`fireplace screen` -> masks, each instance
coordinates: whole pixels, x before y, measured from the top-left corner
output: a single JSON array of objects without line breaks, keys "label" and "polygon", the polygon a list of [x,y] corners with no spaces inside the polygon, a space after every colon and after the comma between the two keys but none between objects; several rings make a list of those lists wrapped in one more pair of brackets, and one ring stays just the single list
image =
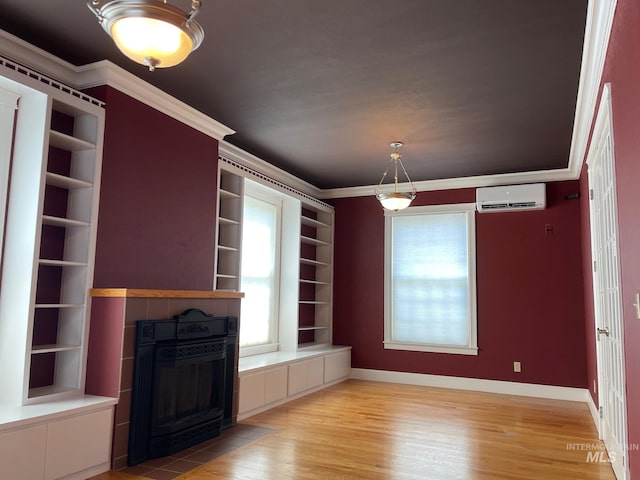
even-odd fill
[{"label": "fireplace screen", "polygon": [[[152,397],[153,410],[152,421],[152,435],[161,435],[182,429],[186,426],[216,417],[221,417],[223,413],[224,376],[225,340],[184,345],[159,347],[156,363],[156,372],[154,378],[155,391]],[[181,358],[176,360],[162,360],[163,355],[173,352]]]},{"label": "fireplace screen", "polygon": [[147,459],[169,455],[220,434],[225,421],[226,402],[233,387],[233,378],[229,375],[228,362],[233,363],[233,348],[237,331],[237,319],[226,317],[212,317],[199,310],[191,309],[171,320],[147,320],[137,322],[136,350],[128,463],[134,465]]}]

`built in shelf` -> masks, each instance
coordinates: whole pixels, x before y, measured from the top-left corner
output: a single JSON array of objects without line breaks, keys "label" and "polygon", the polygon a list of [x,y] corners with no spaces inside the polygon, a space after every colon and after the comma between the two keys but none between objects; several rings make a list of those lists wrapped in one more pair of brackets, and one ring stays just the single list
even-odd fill
[{"label": "built in shelf", "polygon": [[54,352],[58,352],[78,350],[82,347],[78,345],[54,344],[49,344],[47,345],[43,345],[33,346],[31,350],[31,354],[41,354]]},{"label": "built in shelf", "polygon": [[328,263],[315,260],[314,259],[300,258],[300,263],[303,264],[317,266],[326,266],[330,265]]},{"label": "built in shelf", "polygon": [[49,266],[70,267],[86,267],[88,263],[60,260],[44,259],[40,259],[39,264],[43,266]]},{"label": "built in shelf", "polygon": [[49,145],[56,147],[72,152],[76,152],[90,150],[95,150],[96,145],[76,137],[71,136],[51,129],[49,139]]},{"label": "built in shelf", "polygon": [[327,282],[313,280],[303,279],[299,279],[300,283],[312,284],[317,285],[329,285],[329,283]]},{"label": "built in shelf", "polygon": [[3,314],[10,313],[8,320],[16,338],[32,339],[26,342],[4,342],[0,358],[0,389],[4,403],[19,406],[25,412],[30,404],[56,402],[62,398],[58,393],[71,392],[78,397],[83,395],[85,383],[85,361],[87,353],[88,318],[86,306],[87,294],[93,275],[93,262],[99,193],[99,178],[105,110],[87,97],[81,99],[63,92],[52,92],[46,94],[47,101],[29,111],[24,119],[41,119],[28,127],[34,133],[26,140],[16,139],[16,146],[29,143],[31,150],[39,150],[41,155],[18,155],[22,168],[12,170],[12,183],[20,187],[12,191],[12,203],[9,207],[8,216],[17,215],[20,219],[13,234],[21,241],[4,245],[4,257],[13,259],[10,265],[5,262],[2,278],[17,279],[3,285],[1,306]]},{"label": "built in shelf", "polygon": [[244,183],[244,178],[233,173],[220,168],[218,182],[218,203],[217,208],[215,266],[215,288],[219,290],[232,291],[239,291],[240,265],[240,255],[242,232],[242,203]]},{"label": "built in shelf", "polygon": [[304,216],[301,216],[301,222],[302,224],[320,228],[327,228],[331,226],[326,223],[322,222],[315,219]]},{"label": "built in shelf", "polygon": [[84,304],[35,304],[34,307],[38,309],[54,309],[58,308],[58,309],[62,308],[67,309],[80,308],[84,308]]},{"label": "built in shelf", "polygon": [[28,397],[31,399],[41,397],[63,394],[64,393],[74,393],[78,392],[78,388],[59,385],[51,385],[47,386],[29,389]]},{"label": "built in shelf", "polygon": [[219,278],[234,279],[236,279],[239,278],[235,275],[230,274],[226,274],[218,273],[216,276]]},{"label": "built in shelf", "polygon": [[322,241],[318,239],[305,236],[301,236],[300,239],[302,243],[319,246],[327,246],[331,245],[328,242]]},{"label": "built in shelf", "polygon": [[235,225],[239,225],[239,222],[235,220],[223,217],[219,217],[219,222],[222,224]]},{"label": "built in shelf", "polygon": [[57,217],[47,215],[43,215],[42,220],[43,224],[48,225],[62,227],[88,227],[90,226],[89,222],[75,220],[67,218]]},{"label": "built in shelf", "polygon": [[62,188],[72,189],[85,188],[90,188],[94,186],[91,183],[71,177],[65,176],[50,172],[46,172],[46,184]]},{"label": "built in shelf", "polygon": [[237,193],[222,189],[221,187],[219,190],[220,196],[220,197],[225,198],[240,198],[240,195]]}]

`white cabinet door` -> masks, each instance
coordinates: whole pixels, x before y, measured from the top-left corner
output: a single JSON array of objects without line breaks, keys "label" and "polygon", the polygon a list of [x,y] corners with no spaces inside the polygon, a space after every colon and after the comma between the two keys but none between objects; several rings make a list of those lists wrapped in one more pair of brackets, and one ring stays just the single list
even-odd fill
[{"label": "white cabinet door", "polygon": [[307,387],[307,362],[299,362],[289,365],[288,370],[288,395],[290,396],[304,391]]},{"label": "white cabinet door", "polygon": [[113,419],[113,408],[53,422],[48,425],[46,439],[46,457],[45,480],[54,480],[110,462],[111,452],[111,435]]},{"label": "white cabinet door", "polygon": [[324,368],[323,357],[319,357],[313,359],[299,362],[289,365],[289,379],[288,394],[291,396],[320,385],[323,383]]},{"label": "white cabinet door", "polygon": [[241,375],[239,379],[239,413],[244,413],[257,408],[262,407],[265,403],[265,371],[253,374]]},{"label": "white cabinet door", "polygon": [[308,366],[307,375],[307,389],[313,388],[319,386],[323,384],[324,372],[324,366],[323,357],[319,357],[310,360],[307,362]]},{"label": "white cabinet door", "polygon": [[45,471],[45,454],[47,425],[42,425],[0,435],[0,477],[13,480],[40,480],[44,479]]},{"label": "white cabinet door", "polygon": [[279,367],[266,371],[265,386],[265,405],[286,398],[287,394],[287,366]]},{"label": "white cabinet door", "polygon": [[324,372],[324,383],[328,383],[351,375],[351,351],[347,350],[328,355],[325,357]]}]

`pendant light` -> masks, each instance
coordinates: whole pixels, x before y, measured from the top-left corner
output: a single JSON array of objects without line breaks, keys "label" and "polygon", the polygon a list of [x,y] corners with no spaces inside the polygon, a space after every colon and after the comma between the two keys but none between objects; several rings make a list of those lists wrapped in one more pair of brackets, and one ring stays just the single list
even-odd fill
[{"label": "pendant light", "polygon": [[166,3],[166,0],[112,0],[101,6],[101,0],[88,0],[87,5],[96,16],[103,29],[110,35],[121,52],[133,61],[147,66],[151,72],[156,69],[174,66],[184,61],[191,52],[199,47],[204,37],[204,31],[194,18],[198,13],[200,6],[200,0],[192,0],[191,10],[188,14],[178,8]]},{"label": "pendant light", "polygon": [[[416,189],[411,180],[401,160],[401,154],[398,150],[403,146],[403,142],[391,142],[389,146],[395,150],[390,155],[391,159],[387,168],[383,174],[381,179],[375,190],[376,197],[385,209],[394,211],[398,211],[408,207],[416,196]],[[391,193],[380,193],[383,182],[392,166],[394,169],[394,191]],[[398,188],[398,164],[410,184],[411,190],[407,192],[400,192]]]}]

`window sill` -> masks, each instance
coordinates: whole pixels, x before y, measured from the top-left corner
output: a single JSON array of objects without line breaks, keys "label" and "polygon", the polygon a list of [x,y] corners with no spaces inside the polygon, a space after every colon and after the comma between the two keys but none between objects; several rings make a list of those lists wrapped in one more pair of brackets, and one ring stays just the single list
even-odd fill
[{"label": "window sill", "polygon": [[239,357],[241,358],[267,354],[279,351],[280,346],[279,343],[270,343],[270,344],[250,346],[240,347],[239,350]]},{"label": "window sill", "polygon": [[469,355],[478,356],[478,347],[437,346],[439,345],[403,343],[386,341],[384,341],[384,349],[414,351],[437,353],[457,354],[464,355]]}]

